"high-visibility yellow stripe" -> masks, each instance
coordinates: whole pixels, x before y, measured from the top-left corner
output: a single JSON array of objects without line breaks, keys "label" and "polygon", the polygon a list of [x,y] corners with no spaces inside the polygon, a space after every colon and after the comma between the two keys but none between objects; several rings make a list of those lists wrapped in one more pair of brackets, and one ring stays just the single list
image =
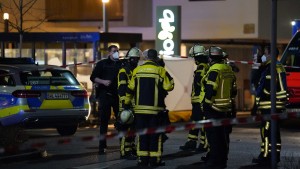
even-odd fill
[{"label": "high-visibility yellow stripe", "polygon": [[198,140],[198,136],[192,134],[188,134],[188,139],[197,141]]},{"label": "high-visibility yellow stripe", "polygon": [[120,152],[123,157],[125,154],[125,137],[122,137],[120,143]]},{"label": "high-visibility yellow stripe", "polygon": [[267,157],[269,150],[269,145],[268,147],[269,141],[268,137],[265,137],[265,141],[264,152],[264,157]]},{"label": "high-visibility yellow stripe", "polygon": [[31,109],[27,106],[29,105],[20,105],[16,106],[9,107],[1,109],[0,108],[1,113],[0,114],[0,118],[9,117],[7,116],[13,115],[18,113],[22,110],[27,110]]},{"label": "high-visibility yellow stripe", "polygon": [[42,106],[41,104],[40,109],[73,109],[73,106],[70,100],[45,100],[42,102]]}]

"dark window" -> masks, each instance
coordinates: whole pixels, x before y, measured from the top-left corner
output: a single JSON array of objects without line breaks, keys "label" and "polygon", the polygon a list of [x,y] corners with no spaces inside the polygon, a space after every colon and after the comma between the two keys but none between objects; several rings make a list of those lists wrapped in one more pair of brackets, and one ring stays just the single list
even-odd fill
[{"label": "dark window", "polygon": [[66,85],[79,85],[79,83],[70,71],[64,70],[44,70],[42,71],[37,71],[39,72],[34,71],[30,72],[31,71],[27,71],[21,72],[20,77],[21,75],[21,81],[23,85],[51,85],[55,86]]},{"label": "dark window", "polygon": [[15,86],[15,84],[12,74],[11,74],[8,72],[4,70],[0,70],[0,86]]},{"label": "dark window", "polygon": [[289,66],[294,66],[292,67],[287,67],[286,70],[290,71],[291,69],[298,72],[300,71],[299,66],[300,68],[300,33],[297,33],[295,36],[288,45],[282,56],[281,61],[284,65]]}]

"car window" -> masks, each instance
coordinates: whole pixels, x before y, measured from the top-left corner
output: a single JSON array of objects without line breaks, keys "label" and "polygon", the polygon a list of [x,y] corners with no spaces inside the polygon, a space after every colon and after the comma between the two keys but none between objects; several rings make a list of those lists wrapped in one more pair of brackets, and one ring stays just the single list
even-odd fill
[{"label": "car window", "polygon": [[0,86],[15,86],[15,84],[12,74],[11,75],[8,71],[2,70],[0,70]]},{"label": "car window", "polygon": [[64,85],[79,85],[79,83],[73,75],[72,73],[66,70],[42,70],[40,71],[27,71],[21,72],[20,77],[21,77],[21,81],[23,85],[51,85],[55,86]]},{"label": "car window", "polygon": [[299,67],[300,65],[300,33],[297,33],[290,42],[287,47],[282,56],[281,61],[284,65],[290,66],[294,66]]}]

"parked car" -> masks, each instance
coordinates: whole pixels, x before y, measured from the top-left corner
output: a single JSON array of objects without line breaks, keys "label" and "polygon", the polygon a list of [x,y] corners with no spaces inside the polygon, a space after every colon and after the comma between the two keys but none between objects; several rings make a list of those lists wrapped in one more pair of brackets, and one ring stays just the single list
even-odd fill
[{"label": "parked car", "polygon": [[20,125],[26,128],[56,128],[59,134],[63,136],[69,135],[73,135],[76,131],[79,123],[87,120],[90,113],[90,105],[87,91],[77,80],[73,74],[68,70],[59,66],[43,65],[38,65],[30,58],[0,58],[0,126]]}]

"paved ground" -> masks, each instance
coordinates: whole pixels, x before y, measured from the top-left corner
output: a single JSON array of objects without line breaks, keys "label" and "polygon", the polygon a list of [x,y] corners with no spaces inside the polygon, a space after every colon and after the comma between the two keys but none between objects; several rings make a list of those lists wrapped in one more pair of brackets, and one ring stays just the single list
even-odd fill
[{"label": "paved ground", "polygon": [[[115,169],[128,169],[141,168],[136,166],[136,161],[120,160],[119,155],[118,139],[112,139],[108,141],[108,153],[105,155],[97,155],[98,141],[94,140],[85,143],[77,142],[58,146],[54,143],[60,138],[55,130],[33,130],[29,131],[31,139],[36,141],[53,140],[53,144],[48,144],[45,148],[48,155],[46,158],[38,158],[30,156],[24,159],[13,159],[7,162],[0,161],[0,168],[3,169],[59,169],[104,169],[108,168]],[[252,158],[258,155],[260,147],[260,136],[258,126],[260,124],[250,124],[248,125],[239,125],[235,126],[231,135],[231,140],[228,164],[228,169],[256,169],[267,168],[255,166],[251,162]],[[183,144],[186,141],[187,131],[179,131],[168,134],[169,138],[164,145],[164,153],[163,157],[166,162],[166,166],[158,167],[156,168],[169,169],[188,169],[199,168],[200,159],[203,154],[183,152],[179,150],[179,146]],[[282,128],[282,146],[281,161],[278,168],[285,169],[296,169],[300,168],[300,133],[299,128],[290,129],[285,127],[286,128]],[[98,134],[100,128],[81,128],[73,138]],[[290,121],[285,122],[291,125]]]}]

